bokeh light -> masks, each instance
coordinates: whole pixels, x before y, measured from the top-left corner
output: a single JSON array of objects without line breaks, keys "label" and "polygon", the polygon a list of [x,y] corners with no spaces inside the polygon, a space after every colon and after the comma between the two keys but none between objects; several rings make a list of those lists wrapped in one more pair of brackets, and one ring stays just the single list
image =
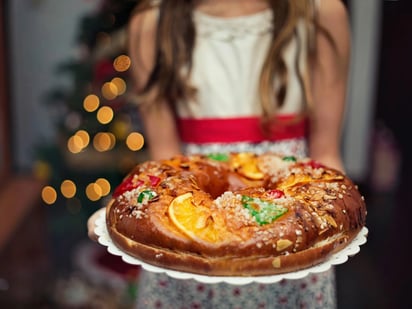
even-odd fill
[{"label": "bokeh light", "polygon": [[112,100],[116,98],[118,95],[118,90],[116,84],[115,84],[111,82],[108,82],[104,83],[101,89],[103,97],[108,100]]},{"label": "bokeh light", "polygon": [[80,137],[80,138],[82,142],[82,148],[86,148],[88,145],[90,141],[90,137],[88,133],[84,130],[80,130],[75,133],[75,136]]},{"label": "bokeh light", "polygon": [[123,72],[127,71],[130,67],[131,63],[130,57],[127,57],[129,56],[122,54],[124,55],[120,55],[114,59],[113,64],[114,69],[119,72]]},{"label": "bokeh light", "polygon": [[102,196],[102,190],[100,186],[95,183],[90,183],[86,188],[86,195],[91,201],[95,201],[99,200]]},{"label": "bokeh light", "polygon": [[60,189],[63,196],[67,198],[72,198],[75,196],[77,188],[74,182],[70,180],[64,180],[61,184]]},{"label": "bokeh light", "polygon": [[83,102],[83,106],[84,108],[87,112],[91,112],[96,111],[100,104],[100,100],[99,97],[93,94],[87,95]]},{"label": "bokeh light", "polygon": [[126,144],[129,149],[133,151],[137,151],[141,149],[143,147],[144,143],[144,138],[142,134],[137,132],[131,132],[126,139]]},{"label": "bokeh light", "polygon": [[116,77],[112,79],[111,84],[115,86],[117,90],[116,89],[117,93],[118,96],[124,94],[126,92],[127,86],[127,85],[124,79],[117,77]]},{"label": "bokeh light", "polygon": [[107,106],[104,106],[100,108],[97,113],[97,120],[102,124],[106,124],[110,123],[113,119],[114,115],[113,109],[111,107]]},{"label": "bokeh light", "polygon": [[101,192],[102,196],[105,196],[109,194],[111,189],[111,187],[110,182],[106,179],[102,178],[98,178],[95,183],[101,188]]},{"label": "bokeh light", "polygon": [[93,139],[93,145],[96,150],[100,152],[111,150],[115,145],[116,140],[114,135],[111,133],[103,132],[99,132],[101,133],[97,133]]},{"label": "bokeh light", "polygon": [[68,150],[72,153],[78,153],[82,151],[83,149],[83,142],[82,138],[76,135],[74,135],[70,137],[67,142],[67,146]]},{"label": "bokeh light", "polygon": [[56,190],[52,187],[50,186],[45,186],[42,190],[41,195],[42,199],[46,204],[51,205],[55,203],[57,199],[57,194]]}]

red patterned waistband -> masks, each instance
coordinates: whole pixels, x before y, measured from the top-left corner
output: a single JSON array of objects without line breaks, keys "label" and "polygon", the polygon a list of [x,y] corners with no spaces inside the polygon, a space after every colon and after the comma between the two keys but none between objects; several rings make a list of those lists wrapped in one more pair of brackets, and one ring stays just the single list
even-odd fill
[{"label": "red patterned waistband", "polygon": [[298,121],[294,121],[295,116],[278,116],[272,127],[270,136],[265,135],[261,128],[260,122],[260,118],[256,117],[227,118],[223,119],[217,118],[195,119],[191,118],[178,119],[178,128],[182,141],[186,143],[221,143],[244,142],[250,142],[255,143],[265,141],[275,141],[305,137],[307,129],[307,120],[303,119]]}]

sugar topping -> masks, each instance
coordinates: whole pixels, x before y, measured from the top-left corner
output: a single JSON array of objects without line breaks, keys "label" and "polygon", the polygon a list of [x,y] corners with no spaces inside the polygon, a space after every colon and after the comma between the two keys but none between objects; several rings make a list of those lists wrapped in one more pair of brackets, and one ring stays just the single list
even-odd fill
[{"label": "sugar topping", "polygon": [[247,209],[244,208],[242,202],[241,203],[242,197],[240,194],[235,194],[230,191],[226,191],[214,201],[214,204],[218,210],[219,210],[225,215],[228,222],[235,222],[239,225],[245,226],[250,225],[255,225],[256,222]]}]

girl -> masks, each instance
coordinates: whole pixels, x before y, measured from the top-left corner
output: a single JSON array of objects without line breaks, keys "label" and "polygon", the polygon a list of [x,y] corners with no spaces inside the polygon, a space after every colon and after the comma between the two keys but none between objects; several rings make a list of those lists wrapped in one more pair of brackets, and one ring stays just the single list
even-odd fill
[{"label": "girl", "polygon": [[[141,1],[129,25],[129,52],[133,65],[132,71],[139,100],[139,108],[144,123],[146,140],[152,159],[164,159],[180,153],[199,153],[241,151],[265,152],[272,151],[298,156],[310,156],[326,165],[343,170],[339,146],[346,91],[349,55],[349,25],[344,4],[338,0],[177,0]],[[137,307],[147,308],[336,308],[334,274],[333,269],[320,274],[314,274],[299,280],[286,280],[273,284],[253,284],[237,286],[222,283],[209,285],[190,280],[176,280],[161,274],[142,272]]]}]

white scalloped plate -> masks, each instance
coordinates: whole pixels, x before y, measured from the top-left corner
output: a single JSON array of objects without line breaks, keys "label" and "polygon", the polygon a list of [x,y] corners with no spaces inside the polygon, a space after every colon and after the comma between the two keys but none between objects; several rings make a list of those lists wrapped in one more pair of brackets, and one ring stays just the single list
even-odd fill
[{"label": "white scalloped plate", "polygon": [[120,250],[112,241],[108,233],[106,225],[105,213],[104,210],[96,221],[95,233],[98,237],[98,242],[102,245],[106,246],[109,253],[119,256],[127,263],[134,265],[139,265],[144,269],[151,272],[160,273],[165,273],[171,277],[178,279],[193,279],[205,283],[216,283],[223,282],[236,285],[248,284],[253,282],[262,283],[274,283],[286,279],[299,279],[305,277],[311,273],[318,273],[326,271],[333,266],[345,263],[350,257],[356,255],[360,250],[360,246],[366,243],[367,239],[368,230],[365,226],[350,244],[349,244],[342,250],[332,255],[323,263],[299,271],[276,275],[264,276],[252,276],[248,277],[238,276],[210,276],[172,270],[163,268],[146,263]]}]

